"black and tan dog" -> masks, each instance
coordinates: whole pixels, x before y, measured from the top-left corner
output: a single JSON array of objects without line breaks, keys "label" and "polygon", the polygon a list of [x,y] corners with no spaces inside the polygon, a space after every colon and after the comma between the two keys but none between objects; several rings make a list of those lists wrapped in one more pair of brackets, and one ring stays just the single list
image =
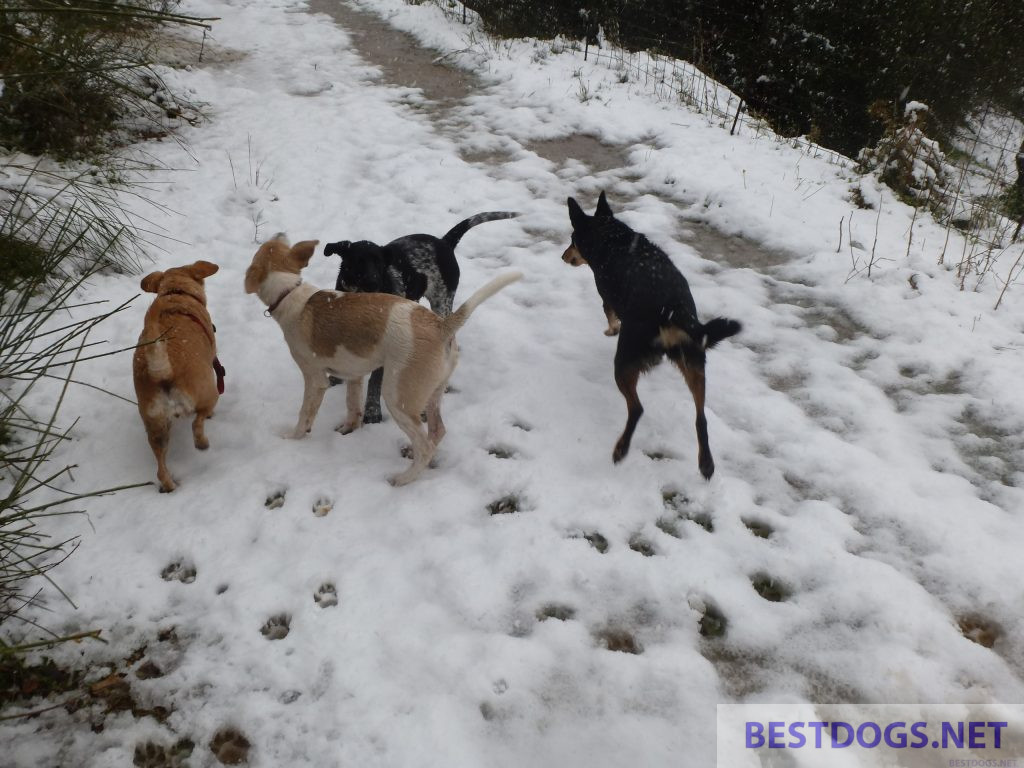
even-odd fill
[{"label": "black and tan dog", "polygon": [[626,400],[628,415],[626,426],[613,451],[613,461],[618,462],[627,455],[634,430],[644,410],[636,393],[639,376],[657,364],[666,354],[683,374],[695,402],[699,470],[707,480],[714,474],[714,462],[709,446],[704,406],[705,394],[705,351],[741,330],[740,322],[719,317],[702,324],[698,319],[697,312],[687,281],[662,250],[614,216],[602,191],[594,216],[588,216],[573,198],[567,200],[573,230],[571,243],[563,255],[563,260],[576,266],[587,263],[592,269],[597,289],[604,303],[611,331],[613,316],[621,323],[614,364],[616,384]]},{"label": "black and tan dog", "polygon": [[[302,281],[301,274],[313,254],[318,241],[304,241],[291,246],[281,234],[260,246],[245,274],[245,292],[257,294],[280,326],[291,353],[304,378],[303,401],[292,437],[303,438],[311,429],[332,375],[347,382],[347,418],[337,430],[344,435],[362,426],[362,378],[376,369],[383,368],[383,398],[393,419],[411,440],[413,463],[407,470],[389,479],[393,485],[403,485],[416,479],[427,467],[445,433],[440,405],[446,382],[457,364],[458,348],[454,336],[478,305],[522,276],[519,272],[504,273],[477,290],[455,311],[444,318],[413,301],[380,293],[346,293],[319,289]],[[425,432],[419,417],[426,411],[427,425]]]},{"label": "black and tan dog", "polygon": [[[324,248],[324,256],[340,255],[342,260],[336,282],[336,291],[385,293],[400,296],[415,301],[426,298],[432,311],[441,317],[451,315],[455,294],[459,284],[460,272],[454,249],[469,229],[487,222],[518,217],[518,212],[483,212],[461,221],[440,238],[426,234],[414,234],[401,237],[382,246],[370,241],[340,241],[327,244]],[[370,376],[364,413],[365,423],[375,423],[381,420],[380,396],[383,371],[377,370]]]}]

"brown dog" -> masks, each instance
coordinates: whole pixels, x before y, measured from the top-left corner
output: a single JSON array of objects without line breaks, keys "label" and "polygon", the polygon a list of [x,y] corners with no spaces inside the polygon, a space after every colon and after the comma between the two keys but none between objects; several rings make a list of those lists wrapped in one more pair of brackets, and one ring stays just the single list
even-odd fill
[{"label": "brown dog", "polygon": [[205,261],[198,261],[193,264],[147,275],[141,282],[141,290],[158,294],[145,315],[144,327],[133,357],[133,374],[139,409],[157,464],[161,492],[172,492],[176,486],[166,466],[166,455],[173,418],[193,415],[192,431],[196,448],[204,451],[210,445],[204,433],[204,421],[211,417],[219,395],[221,370],[217,361],[214,328],[206,307],[206,298],[203,281],[218,271],[218,265]]},{"label": "brown dog", "polygon": [[[260,246],[245,275],[245,292],[256,293],[268,307],[265,313],[278,321],[292,356],[304,377],[304,399],[292,437],[301,438],[311,430],[331,375],[347,381],[347,419],[337,430],[345,435],[362,425],[363,377],[383,366],[382,395],[390,414],[412,442],[413,463],[406,471],[389,479],[393,485],[403,485],[416,479],[428,465],[445,433],[439,405],[447,381],[456,365],[459,351],[453,336],[479,304],[522,276],[518,273],[507,273],[486,284],[449,316],[442,318],[414,301],[399,296],[377,293],[346,293],[320,289],[302,282],[300,272],[308,265],[318,241],[302,241],[291,247],[281,234]],[[425,435],[419,417],[426,410],[428,428]]]}]

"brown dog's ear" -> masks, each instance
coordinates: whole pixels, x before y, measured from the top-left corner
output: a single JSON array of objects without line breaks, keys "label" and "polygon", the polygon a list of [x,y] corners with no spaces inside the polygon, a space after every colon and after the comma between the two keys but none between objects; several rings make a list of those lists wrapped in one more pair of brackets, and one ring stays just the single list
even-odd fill
[{"label": "brown dog's ear", "polygon": [[599,217],[612,217],[613,215],[612,211],[607,201],[605,192],[603,190],[600,194],[596,210],[595,215]]},{"label": "brown dog's ear", "polygon": [[202,280],[214,274],[219,270],[219,266],[207,261],[201,260],[193,263],[187,270],[190,276],[197,280]]},{"label": "brown dog's ear", "polygon": [[264,281],[267,275],[267,271],[265,262],[258,263],[254,261],[247,270],[245,276],[244,283],[245,293],[250,294],[255,293],[259,288],[260,284]]},{"label": "brown dog's ear", "polygon": [[568,200],[568,205],[570,220],[574,230],[581,230],[585,229],[590,217],[585,214],[579,204],[571,196]]},{"label": "brown dog's ear", "polygon": [[157,271],[145,276],[141,281],[140,286],[143,291],[147,292],[158,293],[160,283],[164,275],[163,271]]},{"label": "brown dog's ear", "polygon": [[307,240],[295,244],[290,250],[290,255],[300,266],[304,268],[315,253],[315,249],[319,242],[318,240]]}]

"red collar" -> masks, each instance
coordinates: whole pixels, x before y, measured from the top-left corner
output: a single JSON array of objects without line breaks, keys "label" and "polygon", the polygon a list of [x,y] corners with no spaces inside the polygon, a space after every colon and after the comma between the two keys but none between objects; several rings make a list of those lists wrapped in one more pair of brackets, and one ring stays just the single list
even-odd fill
[{"label": "red collar", "polygon": [[[224,366],[221,364],[216,354],[211,362],[216,375],[216,382],[219,395],[225,392],[225,386],[224,381],[226,373]],[[215,342],[212,334],[201,320],[193,314],[184,311],[182,314],[187,317],[200,326],[211,343],[211,347],[215,347]]]},{"label": "red collar", "polygon": [[270,317],[283,301],[302,283],[300,283],[288,289],[271,304],[264,313],[264,315]]},{"label": "red collar", "polygon": [[182,312],[181,314],[187,317],[200,326],[211,343],[211,345],[215,346],[215,341],[211,332],[199,318],[188,312]]}]

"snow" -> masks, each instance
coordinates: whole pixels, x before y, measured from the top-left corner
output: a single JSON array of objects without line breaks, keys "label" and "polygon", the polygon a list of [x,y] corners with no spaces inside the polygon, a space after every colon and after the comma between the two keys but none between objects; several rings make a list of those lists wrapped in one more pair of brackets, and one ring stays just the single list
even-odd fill
[{"label": "snow", "polygon": [[[953,271],[964,242],[899,202],[880,184],[760,132],[729,136],[729,125],[666,99],[566,44],[531,40],[491,42],[430,6],[371,0],[362,4],[481,77],[464,102],[438,108],[413,87],[391,84],[356,52],[359,37],[292,0],[187,0],[182,10],[219,18],[210,41],[211,61],[167,76],[206,106],[210,121],[182,132],[188,152],[170,140],[144,148],[175,169],[152,193],[169,240],[152,253],[154,270],[207,258],[222,268],[206,285],[228,388],[207,431],[212,448],[200,454],[178,424],[168,462],[180,488],[168,496],[149,486],[89,502],[88,516],[52,520],[54,536],[82,535],[81,547],[54,575],[76,607],[54,598],[40,621],[57,632],[101,628],[110,645],[63,648],[66,657],[117,659],[144,645],[165,674],[130,683],[138,698],[174,708],[166,724],[122,715],[98,734],[61,712],[1,724],[10,765],[124,766],[140,742],[195,741],[194,766],[216,765],[207,743],[225,725],[246,734],[253,766],[657,766],[714,764],[716,704],[728,702],[1010,702],[1024,699],[1022,398],[1024,306],[1014,285],[997,313],[994,274],[960,292]],[[461,357],[443,406],[448,431],[434,467],[409,487],[393,488],[384,479],[405,467],[401,433],[390,420],[342,437],[343,388],[329,390],[311,436],[289,441],[303,385],[277,326],[241,285],[258,238],[387,241],[416,231],[440,235],[461,219],[484,210],[519,210],[521,218],[477,226],[460,243],[460,300],[501,271],[521,269],[527,277],[482,305],[459,335]],[[708,484],[697,473],[692,403],[679,374],[664,364],[640,381],[645,413],[625,462],[610,461],[626,410],[612,378],[613,347],[589,271],[560,261],[570,233],[565,201],[570,194],[591,212],[602,189],[620,218],[664,247],[690,281],[702,319],[720,315],[742,320],[745,330],[708,354],[708,416],[717,473]],[[82,387],[70,395],[64,412],[81,418],[61,459],[74,465],[77,491],[155,478],[155,466],[134,406]],[[594,169],[584,157],[557,163],[533,151],[538,141],[572,136],[620,148],[623,164]],[[97,360],[78,376],[131,399],[130,357]],[[135,343],[148,296],[103,327],[112,349]],[[138,293],[138,277],[104,277],[82,297],[120,302]],[[958,622],[972,616],[997,629],[992,649],[966,639]],[[338,263],[317,255],[303,277],[331,288]],[[701,637],[699,621],[709,605],[726,617],[724,637]],[[608,650],[602,637],[625,630],[640,644],[640,654]],[[766,601],[751,586],[762,575],[784,590],[782,602]],[[269,641],[260,627],[287,615],[288,636]],[[517,496],[517,513],[490,515],[489,503]],[[324,608],[313,597],[328,582],[338,603]],[[849,199],[855,186],[875,208],[861,211]],[[569,619],[538,618],[556,607],[571,609]],[[609,542],[603,554],[585,538],[597,533]],[[156,639],[173,626],[176,642]]]}]

